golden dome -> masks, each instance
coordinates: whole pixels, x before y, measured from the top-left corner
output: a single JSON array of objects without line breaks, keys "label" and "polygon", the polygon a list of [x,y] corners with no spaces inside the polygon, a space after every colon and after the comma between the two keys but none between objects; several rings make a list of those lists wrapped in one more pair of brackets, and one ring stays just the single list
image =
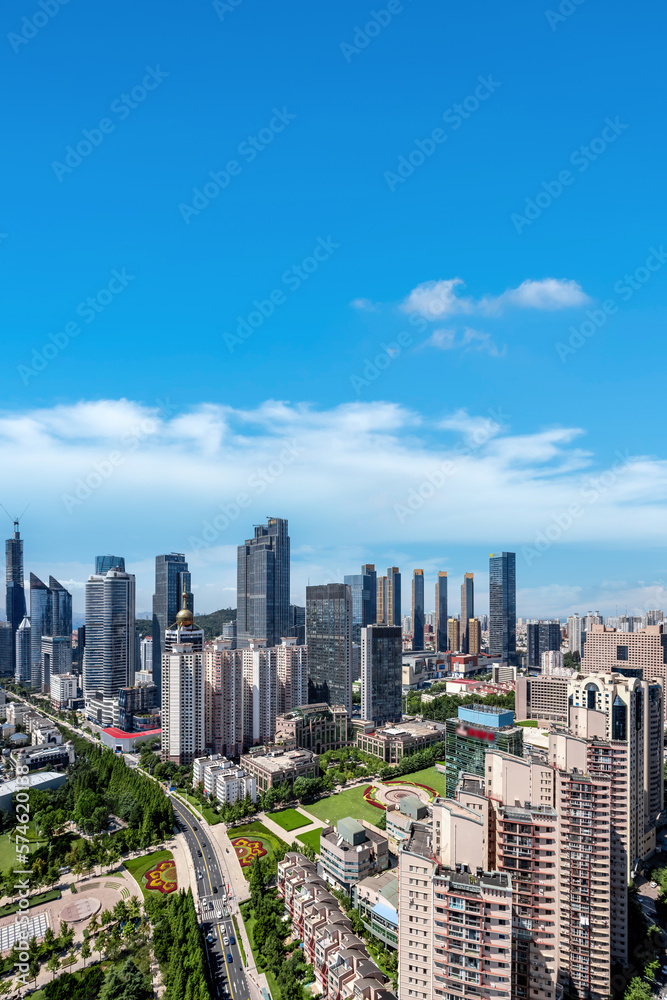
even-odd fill
[{"label": "golden dome", "polygon": [[177,613],[176,620],[176,625],[179,627],[192,626],[193,622],[193,613],[188,609],[186,608],[181,610]]}]

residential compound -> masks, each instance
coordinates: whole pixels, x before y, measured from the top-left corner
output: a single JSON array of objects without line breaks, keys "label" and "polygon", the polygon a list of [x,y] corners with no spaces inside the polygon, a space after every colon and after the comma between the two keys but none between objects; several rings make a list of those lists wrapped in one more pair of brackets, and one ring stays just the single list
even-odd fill
[{"label": "residential compound", "polygon": [[368,829],[352,818],[348,817],[338,821],[336,827],[325,827],[320,833],[320,855],[322,870],[328,882],[333,883],[340,889],[351,895],[352,887],[361,880],[374,873],[383,871],[389,866],[388,847],[388,840],[373,829]]},{"label": "residential compound", "polygon": [[525,757],[499,748],[494,738],[471,774],[464,755],[452,797],[434,799],[427,818],[400,823],[399,866],[399,997],[423,1000],[482,997],[551,1000],[563,996],[603,1000],[611,993],[611,966],[628,967],[628,885],[637,861],[654,850],[656,821],[663,809],[662,754],[664,727],[663,684],[615,674],[596,674],[568,680],[569,725],[551,726],[547,752]]},{"label": "residential compound", "polygon": [[302,939],[305,960],[313,966],[318,991],[328,1000],[355,998],[366,1000],[396,1000],[396,995],[391,989],[391,983],[370,958],[362,939],[353,933],[351,920],[341,911],[337,900],[331,893],[325,880],[318,875],[316,866],[299,853],[289,851],[278,865],[278,889],[285,902],[285,906],[291,917],[293,936]]},{"label": "residential compound", "polygon": [[248,797],[254,802],[257,801],[256,778],[246,772],[244,768],[234,765],[232,761],[220,755],[216,754],[211,756],[196,759],[193,764],[193,789],[199,784],[203,784],[205,793],[211,798],[215,798],[222,803],[233,804]]}]

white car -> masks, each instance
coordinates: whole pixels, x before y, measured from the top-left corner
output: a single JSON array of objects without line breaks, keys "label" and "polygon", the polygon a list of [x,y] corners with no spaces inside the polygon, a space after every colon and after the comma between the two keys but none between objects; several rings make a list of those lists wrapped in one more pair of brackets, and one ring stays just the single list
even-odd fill
[{"label": "white car", "polygon": [[655,881],[651,881],[650,883],[650,887],[652,888],[656,888],[658,887],[658,883]]},{"label": "white car", "polygon": [[225,935],[223,938],[223,943],[225,946],[229,946],[230,942],[229,939],[229,937]]}]

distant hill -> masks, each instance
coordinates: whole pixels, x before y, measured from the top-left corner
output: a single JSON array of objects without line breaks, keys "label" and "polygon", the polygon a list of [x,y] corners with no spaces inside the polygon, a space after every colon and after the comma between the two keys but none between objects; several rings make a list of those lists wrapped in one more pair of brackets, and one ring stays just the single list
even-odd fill
[{"label": "distant hill", "polygon": [[[227,623],[236,619],[236,609],[232,608],[224,608],[207,615],[195,616],[195,624],[199,627],[204,629],[206,639],[212,639],[222,634],[222,626]],[[136,626],[139,631],[141,638],[151,635],[152,631],[152,622],[148,619],[136,619]]]}]

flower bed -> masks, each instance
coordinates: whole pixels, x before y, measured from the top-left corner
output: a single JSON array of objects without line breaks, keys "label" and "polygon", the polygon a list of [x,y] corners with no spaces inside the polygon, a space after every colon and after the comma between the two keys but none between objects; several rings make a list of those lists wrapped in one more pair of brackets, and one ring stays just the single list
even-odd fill
[{"label": "flower bed", "polygon": [[245,837],[241,837],[230,840],[242,868],[250,866],[253,860],[257,857],[261,857],[269,853],[260,839],[252,839]]},{"label": "flower bed", "polygon": [[386,811],[386,806],[377,800],[375,786],[370,785],[365,788],[363,795],[364,799],[368,804],[384,811]]}]

